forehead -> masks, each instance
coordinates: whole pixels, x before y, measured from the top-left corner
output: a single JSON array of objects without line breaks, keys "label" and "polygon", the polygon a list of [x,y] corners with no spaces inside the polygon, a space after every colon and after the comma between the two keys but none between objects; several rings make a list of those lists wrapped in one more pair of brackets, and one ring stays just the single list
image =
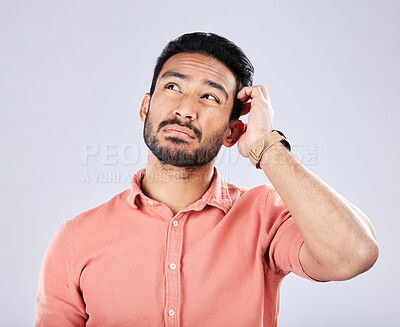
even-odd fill
[{"label": "forehead", "polygon": [[194,79],[210,80],[224,85],[229,93],[236,91],[236,78],[229,68],[219,61],[212,57],[197,53],[179,53],[169,58],[164,64],[159,74],[158,79],[167,71],[172,71],[182,73]]}]

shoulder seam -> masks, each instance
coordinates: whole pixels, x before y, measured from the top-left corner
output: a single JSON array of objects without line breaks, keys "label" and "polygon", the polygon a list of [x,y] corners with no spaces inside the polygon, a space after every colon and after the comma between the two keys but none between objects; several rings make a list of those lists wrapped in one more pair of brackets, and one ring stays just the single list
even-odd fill
[{"label": "shoulder seam", "polygon": [[258,204],[257,204],[259,207],[261,200],[265,198],[265,201],[263,205],[263,209],[265,209],[266,205],[266,204],[268,200],[269,195],[272,189],[273,188],[269,187],[265,189],[260,196],[258,200]]},{"label": "shoulder seam", "polygon": [[[266,212],[265,211],[266,203],[267,203],[271,188],[266,188],[262,193],[259,198],[258,200],[257,207],[261,207],[261,202],[263,198],[265,201],[262,206],[262,211]],[[261,219],[262,223],[263,221],[262,230],[262,236],[260,239],[260,246],[262,250],[264,248],[264,244],[261,244],[263,240],[267,239],[266,227],[263,220]],[[264,249],[264,253],[265,251],[267,249]]]},{"label": "shoulder seam", "polygon": [[[265,254],[268,247],[265,246],[265,244],[261,244],[263,240],[265,243],[265,241],[268,237],[266,230],[266,224],[267,224],[266,220],[264,225],[263,223],[262,236],[260,239],[260,245],[262,252],[263,258]],[[262,206],[264,213],[266,208],[269,196],[272,190],[272,187],[268,187],[261,195],[259,198],[259,202],[263,200],[264,198],[263,208]],[[280,281],[285,275],[275,271],[275,272],[277,276],[272,276],[266,271],[264,271],[264,276],[270,280],[276,283]],[[265,262],[264,263],[265,267],[270,270],[266,262]],[[265,261],[265,257],[263,260]]]},{"label": "shoulder seam", "polygon": [[69,270],[69,276],[74,285],[78,288],[79,287],[74,276],[74,269],[76,265],[76,254],[75,245],[73,239],[72,231],[70,223],[70,221],[67,221],[66,224],[66,234],[68,249]]}]

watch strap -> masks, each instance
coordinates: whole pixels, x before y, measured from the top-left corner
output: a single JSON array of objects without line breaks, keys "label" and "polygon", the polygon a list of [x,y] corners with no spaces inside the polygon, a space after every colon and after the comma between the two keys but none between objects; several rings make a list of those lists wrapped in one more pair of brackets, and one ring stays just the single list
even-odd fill
[{"label": "watch strap", "polygon": [[249,152],[249,157],[250,161],[254,164],[257,169],[260,169],[260,162],[263,155],[271,146],[281,141],[285,147],[290,151],[290,145],[282,132],[275,130],[271,131],[273,132],[267,134],[260,139],[254,144]]}]

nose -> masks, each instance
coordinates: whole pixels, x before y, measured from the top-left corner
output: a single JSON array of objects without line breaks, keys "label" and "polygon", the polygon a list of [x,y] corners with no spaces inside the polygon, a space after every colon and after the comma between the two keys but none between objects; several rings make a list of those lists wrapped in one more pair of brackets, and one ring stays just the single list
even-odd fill
[{"label": "nose", "polygon": [[175,109],[174,114],[179,117],[184,119],[195,120],[197,117],[197,113],[196,104],[194,100],[187,96],[188,97],[183,97]]}]

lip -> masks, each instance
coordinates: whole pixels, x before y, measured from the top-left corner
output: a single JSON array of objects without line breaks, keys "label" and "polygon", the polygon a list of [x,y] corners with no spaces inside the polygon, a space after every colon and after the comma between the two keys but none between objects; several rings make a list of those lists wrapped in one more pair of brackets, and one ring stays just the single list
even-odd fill
[{"label": "lip", "polygon": [[173,125],[167,125],[163,130],[168,133],[172,133],[186,137],[190,137],[192,139],[196,138],[194,132],[190,129],[186,127],[177,125],[175,124],[171,124]]}]

